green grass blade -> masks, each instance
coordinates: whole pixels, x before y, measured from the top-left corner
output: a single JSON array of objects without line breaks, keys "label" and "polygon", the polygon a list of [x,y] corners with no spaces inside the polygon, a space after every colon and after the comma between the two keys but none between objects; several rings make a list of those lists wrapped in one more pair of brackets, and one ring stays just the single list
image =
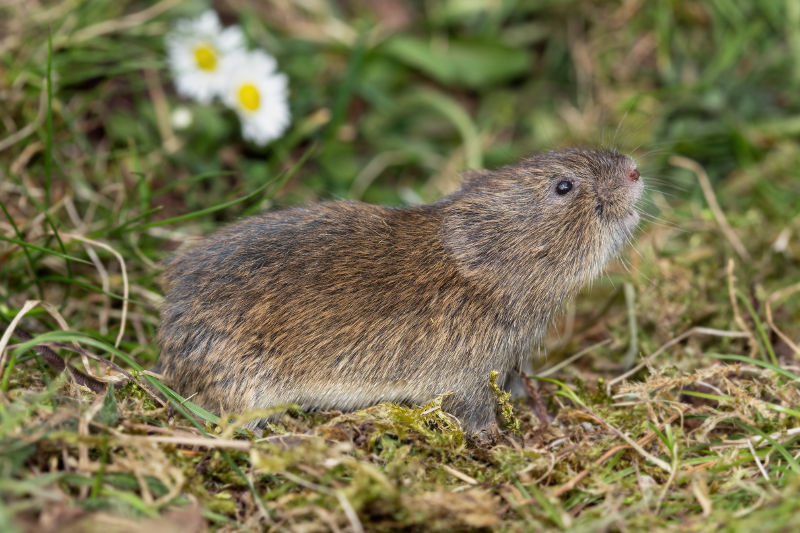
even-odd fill
[{"label": "green grass blade", "polygon": [[369,32],[363,29],[359,34],[350,52],[348,60],[347,70],[339,84],[332,108],[331,118],[326,126],[323,134],[326,141],[330,141],[336,134],[345,116],[346,111],[359,78],[364,56]]},{"label": "green grass blade", "polygon": [[[57,225],[49,211],[52,206],[51,199],[52,173],[54,128],[53,130],[53,104],[52,63],[53,56],[52,37],[52,32],[48,31],[48,48],[46,72],[47,80],[47,98],[46,121],[45,148],[45,209],[43,209],[47,221],[51,228],[66,262],[67,273],[70,278],[73,275],[71,261],[68,255],[66,255],[66,249],[58,231]],[[62,302],[62,307],[70,299],[71,293],[71,286],[67,285]]]},{"label": "green grass blade", "polygon": [[0,235],[0,240],[16,244],[22,247],[33,249],[44,253],[65,259],[69,261],[73,261],[83,263],[89,265],[93,264],[89,261],[64,253],[55,251],[48,248],[32,244],[20,239],[13,238]]},{"label": "green grass blade", "polygon": [[[40,278],[35,275],[36,269],[27,247],[22,246],[22,249],[25,256],[38,291],[39,299],[44,299],[44,293]],[[24,236],[19,229],[14,220],[6,208],[5,203],[0,200],[0,207],[8,220],[18,240],[24,242]]]},{"label": "green grass blade", "polygon": [[314,149],[313,145],[306,150],[306,151],[300,159],[288,172],[280,173],[274,178],[265,183],[247,195],[203,209],[183,215],[136,226],[125,228],[118,231],[125,233],[136,231],[142,231],[154,227],[173,224],[200,217],[232,206],[249,200],[259,195],[275,184],[279,185],[290,179],[293,174],[303,165]]},{"label": "green grass blade", "polygon": [[108,229],[99,230],[90,234],[92,237],[107,236],[116,236],[124,232],[123,230],[131,225],[144,219],[157,212],[162,210],[164,206],[156,206],[146,210],[140,214],[112,228]]},{"label": "green grass blade", "polygon": [[[681,394],[685,395],[690,396],[712,400],[720,402],[731,402],[734,398],[727,396],[717,395],[688,390],[681,390]],[[654,431],[658,432],[658,430],[653,426]]]},{"label": "green grass blade", "polygon": [[229,171],[209,171],[185,178],[172,181],[166,185],[151,192],[151,196],[154,197],[160,196],[175,189],[177,187],[185,184],[189,185],[214,177],[225,177],[232,176],[236,173]]},{"label": "green grass blade", "polygon": [[52,151],[54,134],[53,125],[53,113],[52,64],[53,53],[52,40],[52,32],[48,31],[48,48],[46,68],[46,82],[47,98],[46,121],[45,146],[45,182],[44,186],[45,198],[45,204],[48,208],[52,205],[51,200],[52,170],[53,150]]},{"label": "green grass blade", "polygon": [[560,388],[555,393],[565,397],[571,400],[578,405],[587,406],[569,386],[559,381],[552,378],[533,376],[532,375],[532,379],[551,383],[556,385]]},{"label": "green grass blade", "polygon": [[778,365],[777,358],[762,322],[761,321],[748,298],[740,291],[736,289],[736,294],[743,303],[751,317],[752,318],[761,341],[759,347],[766,360],[764,349],[766,349],[769,355],[770,360],[774,365]]},{"label": "green grass blade", "polygon": [[800,381],[800,376],[782,368],[776,364],[740,355],[730,354],[706,353],[706,356],[718,359],[736,361],[742,362],[769,369],[783,376],[795,381]]},{"label": "green grass blade", "polygon": [[483,156],[478,131],[473,121],[469,115],[459,103],[445,94],[428,89],[422,89],[416,95],[416,99],[421,103],[433,109],[449,120],[460,134],[462,138],[466,155],[466,168],[483,168]]},{"label": "green grass blade", "polygon": [[[69,331],[52,331],[38,335],[31,339],[20,343],[11,353],[17,355],[39,344],[51,342],[67,343],[74,341],[80,344],[94,347],[114,355],[139,373],[145,369],[126,353],[106,342],[89,336],[81,332]],[[144,375],[143,377],[169,399],[173,400],[173,405],[190,420],[195,420],[188,414],[187,410],[201,418],[213,424],[219,424],[219,417],[192,403],[176,393],[152,376]],[[199,424],[198,429],[205,431]]]},{"label": "green grass blade", "polygon": [[[533,495],[548,517],[560,529],[565,529],[565,526],[561,517],[557,509],[535,485],[530,485],[530,491]],[[517,480],[513,482],[526,498],[531,499],[531,495],[527,489]]]},{"label": "green grass blade", "polygon": [[[49,281],[67,283],[81,287],[89,291],[105,295],[116,300],[125,301],[125,297],[122,295],[107,291],[98,286],[92,284],[76,278],[71,278],[64,276],[52,275],[54,276],[42,276],[39,278],[43,281]],[[143,301],[129,298],[126,300],[130,303],[145,307],[153,305]]]},{"label": "green grass blade", "polygon": [[743,429],[751,433],[759,436],[764,440],[770,443],[777,452],[784,458],[791,469],[796,474],[800,474],[800,465],[790,452],[780,443],[775,440],[760,429],[744,423],[738,420],[734,420],[734,423]]},{"label": "green grass blade", "polygon": [[800,410],[790,408],[778,405],[772,403],[766,402],[766,406],[770,409],[780,413],[786,414],[792,416],[796,418],[800,418]]}]

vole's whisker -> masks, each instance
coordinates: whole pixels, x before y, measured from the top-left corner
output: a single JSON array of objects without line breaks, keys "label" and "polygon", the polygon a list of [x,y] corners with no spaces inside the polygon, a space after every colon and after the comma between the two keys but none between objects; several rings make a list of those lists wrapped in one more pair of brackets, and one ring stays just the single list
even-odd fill
[{"label": "vole's whisker", "polygon": [[681,198],[685,196],[688,190],[682,186],[667,182],[658,182],[652,179],[648,179],[645,185],[645,192],[649,194],[658,193],[671,198]]},{"label": "vole's whisker", "polygon": [[639,211],[639,214],[641,218],[648,221],[648,222],[657,226],[665,227],[682,232],[687,232],[686,228],[680,226],[673,222],[668,220],[649,213]]},{"label": "vole's whisker", "polygon": [[633,154],[637,159],[645,159],[653,158],[657,156],[662,157],[666,155],[670,155],[674,153],[674,150],[671,149],[671,145],[667,147],[667,144],[663,147],[657,145],[653,145],[653,148],[647,151]]},{"label": "vole's whisker", "polygon": [[651,201],[651,197],[655,194],[658,194],[671,199],[679,199],[680,197],[676,193],[682,191],[676,191],[672,192],[663,190],[652,186],[653,185],[646,185],[644,190],[645,192],[644,201]]},{"label": "vole's whisker", "polygon": [[615,145],[616,143],[616,139],[621,127],[629,113],[629,110],[626,110],[623,115],[620,119],[615,130],[611,145]]}]

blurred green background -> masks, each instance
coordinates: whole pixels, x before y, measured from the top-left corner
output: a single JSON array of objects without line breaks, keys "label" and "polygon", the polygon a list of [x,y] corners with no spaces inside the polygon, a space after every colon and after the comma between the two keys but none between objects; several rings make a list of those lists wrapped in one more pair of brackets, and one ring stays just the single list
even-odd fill
[{"label": "blurred green background", "polygon": [[[55,174],[75,187],[97,175],[90,167],[103,163],[103,179],[131,186],[139,172],[152,190],[187,176],[224,169],[236,171],[228,180],[208,180],[174,188],[169,198],[138,198],[140,203],[174,204],[179,211],[208,207],[206,193],[223,194],[232,189],[250,191],[279,171],[311,142],[318,142],[312,159],[278,195],[283,204],[318,198],[358,197],[372,202],[403,203],[428,200],[452,189],[462,168],[495,167],[534,152],[571,145],[606,146],[632,152],[649,174],[669,183],[686,181],[665,162],[675,152],[698,160],[715,180],[760,164],[786,172],[798,167],[792,145],[800,131],[800,6],[796,2],[676,1],[503,1],[451,0],[438,2],[368,1],[223,1],[212,3],[226,24],[240,23],[251,44],[272,53],[290,80],[293,127],[284,138],[263,149],[241,143],[235,119],[220,106],[201,106],[175,97],[164,63],[162,36],[177,18],[195,15],[211,5],[205,2],[142,2],[96,0],[52,3],[37,9],[29,2],[4,3],[2,16],[2,121],[8,133],[36,119],[47,59],[46,33],[53,35]],[[180,105],[192,110],[194,123],[184,131],[174,132],[166,115]],[[776,192],[768,183],[758,183],[756,192],[766,196]],[[28,144],[18,142],[13,149],[20,153]],[[6,149],[2,161],[14,161]]]}]

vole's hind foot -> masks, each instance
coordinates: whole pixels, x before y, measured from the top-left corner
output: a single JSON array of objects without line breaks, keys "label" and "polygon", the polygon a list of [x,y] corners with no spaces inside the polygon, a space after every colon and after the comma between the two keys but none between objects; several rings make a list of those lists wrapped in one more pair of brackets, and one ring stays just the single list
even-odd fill
[{"label": "vole's hind foot", "polygon": [[496,423],[496,406],[490,389],[484,385],[485,391],[478,389],[479,392],[466,393],[458,391],[444,399],[442,407],[445,411],[457,417],[461,423],[464,432],[468,434],[475,434],[489,429],[491,425]]},{"label": "vole's hind foot", "polygon": [[525,382],[525,378],[522,373],[516,370],[512,370],[508,375],[503,386],[503,389],[511,394],[512,399],[524,398],[528,396],[528,391]]}]

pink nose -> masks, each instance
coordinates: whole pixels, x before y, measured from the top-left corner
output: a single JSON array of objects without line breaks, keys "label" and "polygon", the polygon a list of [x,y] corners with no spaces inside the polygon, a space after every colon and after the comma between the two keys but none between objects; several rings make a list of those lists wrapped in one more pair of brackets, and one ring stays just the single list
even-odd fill
[{"label": "pink nose", "polygon": [[640,174],[638,170],[634,168],[628,175],[628,179],[633,182],[635,182],[639,180]]}]

